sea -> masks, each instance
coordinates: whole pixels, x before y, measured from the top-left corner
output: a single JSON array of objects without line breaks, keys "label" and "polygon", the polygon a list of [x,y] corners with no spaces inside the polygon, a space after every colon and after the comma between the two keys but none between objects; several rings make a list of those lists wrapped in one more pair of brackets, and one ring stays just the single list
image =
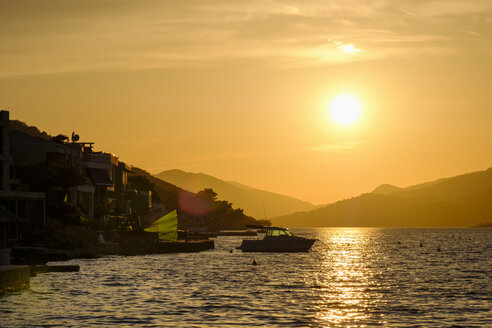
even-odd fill
[{"label": "sea", "polygon": [[295,234],[318,239],[309,253],[244,253],[234,248],[240,245],[243,237],[217,237],[215,250],[198,253],[80,259],[50,264],[80,264],[80,272],[39,274],[31,279],[30,289],[0,296],[0,327],[377,327],[492,327],[492,228],[446,229],[332,228],[311,229],[292,229]]}]

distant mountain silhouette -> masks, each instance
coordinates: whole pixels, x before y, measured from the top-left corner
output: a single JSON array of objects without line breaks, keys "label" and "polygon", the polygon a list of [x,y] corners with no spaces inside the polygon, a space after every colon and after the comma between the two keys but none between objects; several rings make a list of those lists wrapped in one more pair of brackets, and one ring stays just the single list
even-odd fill
[{"label": "distant mountain silhouette", "polygon": [[271,219],[274,224],[294,227],[321,226],[345,226],[420,227],[455,226],[473,226],[482,224],[492,219],[492,167],[486,170],[470,173],[403,188],[387,185],[383,185],[377,188],[373,192],[337,202],[308,212],[301,212]]},{"label": "distant mountain silhouette", "polygon": [[392,185],[388,184],[382,184],[374,190],[372,192],[373,194],[377,194],[388,195],[398,191],[402,190],[402,188]]},{"label": "distant mountain silhouette", "polygon": [[313,204],[290,197],[266,191],[253,188],[236,182],[227,182],[209,175],[198,173],[191,173],[175,169],[164,171],[154,176],[173,184],[179,187],[193,192],[197,192],[206,188],[211,188],[218,194],[218,198],[232,202],[234,206],[244,209],[245,214],[258,218],[264,218],[263,204],[268,217],[279,216],[296,212],[310,210],[316,208]]}]

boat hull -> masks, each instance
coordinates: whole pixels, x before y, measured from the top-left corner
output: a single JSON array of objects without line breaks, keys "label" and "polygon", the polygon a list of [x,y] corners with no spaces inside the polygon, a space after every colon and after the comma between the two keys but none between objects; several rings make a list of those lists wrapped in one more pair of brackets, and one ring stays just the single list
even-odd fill
[{"label": "boat hull", "polygon": [[238,248],[245,252],[308,252],[314,243],[315,239],[300,238],[292,239],[283,239],[271,238],[273,239],[251,240],[243,240],[242,244]]}]

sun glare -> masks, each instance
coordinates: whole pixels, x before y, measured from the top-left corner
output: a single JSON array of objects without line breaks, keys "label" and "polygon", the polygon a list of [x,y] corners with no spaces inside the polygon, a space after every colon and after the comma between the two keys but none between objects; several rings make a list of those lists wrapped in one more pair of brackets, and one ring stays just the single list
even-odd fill
[{"label": "sun glare", "polygon": [[361,113],[361,107],[360,103],[357,98],[351,95],[347,94],[343,94],[338,96],[331,101],[330,108],[330,115],[332,120],[336,123],[344,126],[353,124],[359,120]]}]

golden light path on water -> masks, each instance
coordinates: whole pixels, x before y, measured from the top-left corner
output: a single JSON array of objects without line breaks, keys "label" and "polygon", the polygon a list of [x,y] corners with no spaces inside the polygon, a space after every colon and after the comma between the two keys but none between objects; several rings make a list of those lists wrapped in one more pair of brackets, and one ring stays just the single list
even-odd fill
[{"label": "golden light path on water", "polygon": [[[372,303],[383,300],[377,300],[371,287],[373,283],[371,280],[374,275],[373,269],[365,257],[369,241],[367,229],[348,228],[333,230],[324,242],[329,250],[325,252],[321,265],[321,271],[318,283],[322,285],[321,295],[318,295],[319,301],[315,307],[318,320],[334,325],[350,322],[365,322],[369,317]],[[385,324],[382,320],[378,324]]]}]

